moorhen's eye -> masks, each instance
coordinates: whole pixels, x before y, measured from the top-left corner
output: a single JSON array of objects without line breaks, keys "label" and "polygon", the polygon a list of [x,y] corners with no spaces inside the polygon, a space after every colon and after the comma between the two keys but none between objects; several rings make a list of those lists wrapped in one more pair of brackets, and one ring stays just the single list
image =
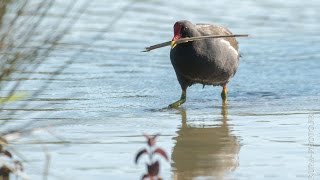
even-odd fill
[{"label": "moorhen's eye", "polygon": [[182,36],[185,37],[188,35],[188,27],[183,27],[182,32]]}]

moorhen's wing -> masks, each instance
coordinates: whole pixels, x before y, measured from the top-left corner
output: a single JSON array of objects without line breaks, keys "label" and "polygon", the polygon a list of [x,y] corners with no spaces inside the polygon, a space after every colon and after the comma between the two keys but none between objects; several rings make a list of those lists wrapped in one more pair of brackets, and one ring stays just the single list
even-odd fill
[{"label": "moorhen's wing", "polygon": [[[196,24],[196,27],[198,31],[202,36],[209,35],[232,35],[232,34],[227,28],[220,26],[212,24]],[[238,43],[236,39],[237,38],[231,37],[222,38],[229,42],[233,48],[237,50],[238,52]]]}]

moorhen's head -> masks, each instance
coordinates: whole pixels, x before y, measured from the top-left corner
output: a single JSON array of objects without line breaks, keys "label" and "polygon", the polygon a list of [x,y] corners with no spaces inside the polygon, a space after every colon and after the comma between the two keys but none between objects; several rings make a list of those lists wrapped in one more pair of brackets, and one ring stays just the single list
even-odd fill
[{"label": "moorhen's head", "polygon": [[177,45],[176,42],[179,39],[187,37],[191,37],[195,36],[196,32],[197,32],[194,24],[193,24],[189,21],[183,20],[175,23],[173,28],[174,30],[174,36],[171,42],[171,47],[172,49]]}]

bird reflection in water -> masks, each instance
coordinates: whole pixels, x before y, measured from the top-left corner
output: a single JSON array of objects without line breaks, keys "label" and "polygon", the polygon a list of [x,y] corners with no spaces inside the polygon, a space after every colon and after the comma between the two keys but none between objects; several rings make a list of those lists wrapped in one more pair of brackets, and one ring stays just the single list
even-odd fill
[{"label": "bird reflection in water", "polygon": [[179,109],[182,119],[182,125],[177,133],[177,137],[174,138],[176,142],[173,150],[172,157],[173,179],[181,180],[182,179],[193,179],[197,177],[201,177],[207,179],[223,179],[225,175],[234,170],[235,170],[238,165],[238,155],[240,148],[239,142],[235,136],[231,134],[228,124],[228,109],[227,104],[223,104],[221,112],[222,116],[221,125],[216,127],[208,126],[207,127],[202,125],[202,127],[191,126],[187,124],[187,116],[186,111],[182,108]]}]

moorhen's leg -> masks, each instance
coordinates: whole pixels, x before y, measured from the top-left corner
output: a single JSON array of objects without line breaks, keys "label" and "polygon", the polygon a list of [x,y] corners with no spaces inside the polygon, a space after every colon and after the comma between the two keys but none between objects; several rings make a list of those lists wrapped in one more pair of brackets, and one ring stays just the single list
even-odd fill
[{"label": "moorhen's leg", "polygon": [[183,104],[186,100],[186,88],[182,88],[182,92],[181,96],[179,100],[173,103],[168,106],[170,108],[176,108]]},{"label": "moorhen's leg", "polygon": [[227,97],[228,93],[227,89],[227,85],[225,85],[227,84],[223,85],[223,89],[221,93],[221,97],[224,103],[227,101]]}]

